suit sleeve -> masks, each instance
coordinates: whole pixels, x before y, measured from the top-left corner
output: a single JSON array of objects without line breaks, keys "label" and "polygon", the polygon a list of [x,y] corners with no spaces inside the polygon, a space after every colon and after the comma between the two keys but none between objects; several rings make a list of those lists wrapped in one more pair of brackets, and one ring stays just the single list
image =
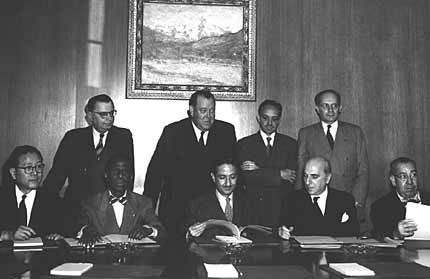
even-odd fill
[{"label": "suit sleeve", "polygon": [[135,169],[134,150],[134,146],[132,134],[130,130],[127,130],[127,139],[125,145],[126,150],[125,151],[126,155],[130,158],[132,165],[133,175],[133,179],[135,176]]},{"label": "suit sleeve", "polygon": [[156,148],[148,166],[144,186],[144,195],[150,198],[155,209],[159,195],[161,191],[164,180],[164,171],[166,171],[166,166],[169,160],[167,156],[168,134],[165,127],[162,133],[158,142]]},{"label": "suit sleeve", "polygon": [[65,182],[67,176],[68,170],[68,165],[69,159],[73,156],[69,153],[73,152],[73,141],[68,131],[61,141],[54,158],[52,166],[44,182],[44,186],[48,191],[57,195],[60,190],[63,186]]},{"label": "suit sleeve", "polygon": [[159,219],[155,213],[152,203],[150,199],[148,199],[144,204],[144,205],[141,210],[140,215],[141,221],[141,225],[147,225],[156,228],[158,231],[157,239],[166,239],[167,237],[167,233],[164,227]]},{"label": "suit sleeve", "polygon": [[357,175],[354,187],[353,186],[352,194],[356,201],[364,205],[367,197],[369,184],[368,183],[369,176],[368,173],[368,158],[367,153],[366,142],[365,137],[363,132],[360,127],[358,132],[357,149]]},{"label": "suit sleeve", "polygon": [[299,130],[298,139],[298,145],[297,166],[297,171],[295,187],[296,189],[300,189],[303,188],[303,184],[302,179],[303,175],[304,165],[306,161],[309,157],[309,154],[306,145],[306,141],[307,135],[306,137],[306,132],[303,128]]}]

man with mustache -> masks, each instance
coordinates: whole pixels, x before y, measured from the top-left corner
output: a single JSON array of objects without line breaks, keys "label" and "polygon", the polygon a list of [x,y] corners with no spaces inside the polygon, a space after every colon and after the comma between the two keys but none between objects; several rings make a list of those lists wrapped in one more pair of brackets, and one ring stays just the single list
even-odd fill
[{"label": "man with mustache", "polygon": [[422,204],[430,205],[430,193],[419,190],[418,183],[418,175],[415,161],[409,158],[399,157],[391,162],[390,167],[390,174],[389,179],[392,186],[392,191],[372,204],[370,216],[374,227],[374,232],[376,236],[383,237],[387,236],[397,238],[402,238],[412,236],[417,229],[417,226],[412,219],[405,219],[406,210],[405,205],[409,202],[414,202]]},{"label": "man with mustache", "polygon": [[280,208],[282,199],[288,192],[292,190],[296,176],[297,162],[297,144],[296,140],[277,131],[282,117],[282,105],[276,101],[270,100],[265,100],[260,105],[256,119],[260,129],[257,133],[246,137],[239,140],[237,148],[238,152],[238,159],[241,165],[242,172],[247,190],[251,199],[256,201],[255,210],[257,214],[256,223],[272,227],[276,227],[278,223]]}]

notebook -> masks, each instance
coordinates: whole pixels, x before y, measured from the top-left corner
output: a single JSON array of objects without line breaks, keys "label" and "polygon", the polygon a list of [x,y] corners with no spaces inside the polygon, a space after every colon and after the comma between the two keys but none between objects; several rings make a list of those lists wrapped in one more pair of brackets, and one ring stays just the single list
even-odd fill
[{"label": "notebook", "polygon": [[375,272],[372,270],[357,263],[331,263],[330,262],[329,267],[342,274],[348,276],[374,276]]},{"label": "notebook", "polygon": [[65,263],[63,264],[58,266],[51,270],[50,273],[51,275],[70,276],[80,276],[87,271],[93,267],[93,263]]},{"label": "notebook", "polygon": [[25,247],[39,247],[43,246],[43,242],[41,238],[42,237],[36,237],[26,240],[20,240],[14,241],[14,248]]}]

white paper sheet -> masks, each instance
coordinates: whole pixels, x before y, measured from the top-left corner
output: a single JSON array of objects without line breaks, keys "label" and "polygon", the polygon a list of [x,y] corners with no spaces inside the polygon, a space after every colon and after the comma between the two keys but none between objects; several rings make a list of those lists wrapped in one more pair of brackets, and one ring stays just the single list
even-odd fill
[{"label": "white paper sheet", "polygon": [[406,204],[406,214],[405,219],[412,219],[417,225],[417,230],[412,237],[409,237],[405,239],[422,240],[430,240],[430,224],[429,220],[430,212],[430,206],[416,203],[410,202]]}]

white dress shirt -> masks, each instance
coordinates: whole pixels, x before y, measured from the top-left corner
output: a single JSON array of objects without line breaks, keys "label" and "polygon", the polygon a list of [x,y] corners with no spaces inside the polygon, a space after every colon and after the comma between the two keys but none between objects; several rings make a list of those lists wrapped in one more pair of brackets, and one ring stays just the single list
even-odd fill
[{"label": "white dress shirt", "polygon": [[272,133],[273,134],[268,135],[261,130],[260,129],[260,134],[265,144],[265,146],[268,146],[267,138],[270,137],[271,139],[270,146],[274,147],[275,136],[276,132]]},{"label": "white dress shirt", "polygon": [[325,135],[327,135],[328,125],[331,125],[330,132],[332,136],[334,141],[335,141],[338,127],[338,122],[337,120],[331,124],[328,124],[324,122],[321,122]]},{"label": "white dress shirt", "polygon": [[[201,134],[202,131],[196,126],[192,120],[191,121],[196,137],[198,143],[199,142]],[[209,132],[209,130],[207,131],[205,131],[203,135],[203,140],[205,145],[206,145]]]},{"label": "white dress shirt", "polygon": [[[30,221],[31,214],[35,198],[36,192],[36,190],[31,190],[30,192],[26,194],[26,198],[24,201],[26,206],[27,216],[27,222],[26,226],[28,226]],[[15,185],[15,191],[17,203],[17,207],[19,207],[19,205],[22,199],[22,196],[25,194],[17,187],[19,186]]]},{"label": "white dress shirt", "polygon": [[[220,194],[218,190],[216,190],[216,196],[223,211],[225,214],[226,201],[226,197],[224,195]],[[233,193],[232,193],[229,195],[231,208],[233,209]]]},{"label": "white dress shirt", "polygon": [[396,193],[398,197],[402,203],[407,202],[410,200],[414,200],[418,201],[419,204],[421,204],[421,199],[420,195],[418,191],[417,192],[415,196],[409,199],[404,199],[396,190]]},{"label": "white dress shirt", "polygon": [[319,197],[319,200],[318,198],[317,203],[319,207],[320,208],[323,215],[325,215],[326,204],[327,200],[328,191],[328,187],[326,187],[324,191],[321,194],[317,195],[311,195],[311,199],[313,203],[313,197]]},{"label": "white dress shirt", "polygon": [[[93,138],[94,148],[96,148],[100,140],[100,136],[101,132],[100,134],[94,127],[92,128],[93,134]],[[103,147],[104,147],[106,142],[107,136],[109,131],[108,130],[102,134],[104,134],[102,141],[103,143]]]},{"label": "white dress shirt", "polygon": [[[124,205],[118,201],[112,204],[112,205],[115,215],[116,221],[118,225],[118,227],[121,227],[123,218],[124,209]],[[120,197],[118,198],[126,197],[127,193],[127,191],[125,191],[125,193]],[[109,195],[113,195],[112,194],[109,190]]]}]

